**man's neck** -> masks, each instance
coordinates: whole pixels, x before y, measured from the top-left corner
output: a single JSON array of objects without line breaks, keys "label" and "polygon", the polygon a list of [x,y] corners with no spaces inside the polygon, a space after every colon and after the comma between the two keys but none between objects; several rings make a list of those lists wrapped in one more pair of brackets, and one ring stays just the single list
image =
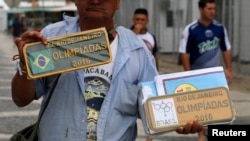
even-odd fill
[{"label": "man's neck", "polygon": [[83,21],[85,22],[83,22],[79,21],[80,30],[82,31],[94,29],[98,28],[105,27],[107,31],[109,40],[112,41],[113,41],[113,40],[116,35],[115,28],[115,23],[114,25],[113,21],[109,22],[99,22],[101,21],[97,22],[98,21],[92,22],[94,21],[88,22]]},{"label": "man's neck", "polygon": [[205,18],[200,18],[199,21],[202,25],[207,26],[209,26],[212,22],[212,20],[204,19]]},{"label": "man's neck", "polygon": [[140,32],[139,34],[146,34],[147,32],[147,28],[143,28]]},{"label": "man's neck", "polygon": [[79,21],[79,24],[81,31],[89,30],[98,28],[103,27],[104,27],[108,30],[107,31],[113,30],[115,27],[115,25],[113,21],[96,21],[82,20],[83,21]]}]

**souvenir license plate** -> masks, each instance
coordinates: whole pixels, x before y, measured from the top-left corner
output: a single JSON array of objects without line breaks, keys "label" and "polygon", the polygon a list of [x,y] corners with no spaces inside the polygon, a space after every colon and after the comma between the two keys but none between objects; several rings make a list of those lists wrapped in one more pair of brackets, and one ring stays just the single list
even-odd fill
[{"label": "souvenir license plate", "polygon": [[28,77],[32,79],[67,72],[85,68],[96,66],[109,63],[111,60],[111,52],[108,38],[107,33],[105,28],[97,28],[99,29],[90,30],[74,34],[70,34],[49,39],[47,46],[39,42],[28,44],[24,47],[24,54],[25,62],[27,70]]},{"label": "souvenir license plate", "polygon": [[191,122],[195,120],[202,124],[210,124],[224,122],[228,122],[234,120],[235,116],[235,112],[230,99],[228,89],[224,87],[217,87],[219,88],[208,89],[189,92],[177,94],[160,96],[148,98],[145,103],[144,106],[149,127],[152,131],[157,132],[162,132],[175,130],[179,127],[184,126],[187,122]]}]

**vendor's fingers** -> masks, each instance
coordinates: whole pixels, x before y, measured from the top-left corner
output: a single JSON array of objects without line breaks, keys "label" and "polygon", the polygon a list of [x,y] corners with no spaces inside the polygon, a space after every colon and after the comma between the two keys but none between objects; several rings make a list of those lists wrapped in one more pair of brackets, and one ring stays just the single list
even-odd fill
[{"label": "vendor's fingers", "polygon": [[25,45],[26,44],[34,42],[42,42],[43,44],[47,44],[47,40],[40,32],[36,31],[30,31],[23,33],[21,37],[20,38],[16,38],[15,41],[15,43],[18,49],[20,59],[23,61],[24,59],[23,52],[23,48]]},{"label": "vendor's fingers", "polygon": [[15,38],[15,40],[14,41],[17,47],[21,46],[22,38]]},{"label": "vendor's fingers", "polygon": [[23,48],[23,47],[25,43],[22,39],[23,38],[16,38],[15,41],[16,46],[18,50],[20,58],[22,59],[23,57],[23,53],[22,55],[23,50],[22,52]]},{"label": "vendor's fingers", "polygon": [[188,134],[189,133],[191,129],[192,123],[187,123],[185,126],[181,127],[179,127],[176,131],[177,133],[182,134]]},{"label": "vendor's fingers", "polygon": [[193,123],[188,123],[184,126],[183,130],[183,134],[187,134],[191,133]]},{"label": "vendor's fingers", "polygon": [[196,121],[195,120],[192,124],[190,131],[190,133],[196,133],[201,131],[202,129],[203,131],[203,125],[200,124]]},{"label": "vendor's fingers", "polygon": [[183,127],[180,127],[176,129],[176,132],[180,134],[183,134]]},{"label": "vendor's fingers", "polygon": [[25,43],[38,42],[39,42],[39,41],[43,43],[43,44],[47,44],[47,40],[40,32],[36,31],[28,31],[30,32],[25,32],[21,37],[23,42],[24,40]]},{"label": "vendor's fingers", "polygon": [[199,132],[202,131],[206,131],[208,129],[206,128],[202,125],[200,125],[198,130]]},{"label": "vendor's fingers", "polygon": [[190,134],[191,132],[191,134],[199,132],[204,130],[203,127],[204,126],[200,124],[196,121],[188,123],[186,125],[177,129],[176,132],[180,134]]}]

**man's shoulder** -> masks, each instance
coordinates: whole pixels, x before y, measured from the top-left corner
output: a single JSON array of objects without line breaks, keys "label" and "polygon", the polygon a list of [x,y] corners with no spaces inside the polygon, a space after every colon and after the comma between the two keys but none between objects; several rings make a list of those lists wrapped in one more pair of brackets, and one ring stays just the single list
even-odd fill
[{"label": "man's shoulder", "polygon": [[140,35],[142,37],[148,38],[152,38],[155,39],[157,37],[151,32],[147,31],[146,33],[142,34],[137,34]]},{"label": "man's shoulder", "polygon": [[41,32],[48,38],[54,37],[56,36],[63,35],[63,31],[65,31],[66,23],[65,25],[64,21],[58,21],[60,22],[53,23],[48,25],[43,28]]},{"label": "man's shoulder", "polygon": [[156,38],[155,34],[154,34],[150,32],[147,32],[153,37],[155,44],[156,42]]},{"label": "man's shoulder", "polygon": [[45,28],[58,28],[65,25],[65,21],[57,21],[59,22],[51,23],[49,24],[44,27]]},{"label": "man's shoulder", "polygon": [[45,34],[46,37],[50,37],[62,35],[68,33],[72,33],[72,30],[76,28],[77,24],[76,25],[78,17],[64,17],[64,20],[53,23],[46,26],[42,29],[42,33]]},{"label": "man's shoulder", "polygon": [[122,32],[129,33],[129,34],[134,32],[130,31],[132,30],[123,26],[117,26],[116,30],[118,30]]},{"label": "man's shoulder", "polygon": [[78,21],[78,17],[72,17],[65,15],[63,16],[63,20],[50,24],[45,27],[54,27],[52,28],[63,26],[69,26],[77,22]]},{"label": "man's shoulder", "polygon": [[196,29],[199,25],[199,24],[198,20],[196,20],[188,24],[185,28],[189,30],[193,30]]},{"label": "man's shoulder", "polygon": [[148,32],[149,34],[155,38],[156,37],[154,33],[150,32]]},{"label": "man's shoulder", "polygon": [[136,37],[136,36],[133,31],[123,26],[118,26],[116,29],[116,30],[119,34],[121,36],[132,37],[132,38]]},{"label": "man's shoulder", "polygon": [[127,28],[122,26],[118,26],[116,29],[117,32],[120,40],[122,43],[122,45],[127,46],[125,47],[130,46],[130,48],[131,50],[139,48],[145,46],[145,43],[137,36],[136,35],[134,32]]},{"label": "man's shoulder", "polygon": [[183,35],[189,35],[191,31],[192,32],[195,32],[197,30],[195,29],[199,29],[196,27],[199,27],[199,23],[198,20],[196,20],[192,22],[185,26],[185,27],[183,31]]},{"label": "man's shoulder", "polygon": [[213,20],[212,23],[214,26],[220,27],[224,27],[224,25],[218,21],[217,20]]}]

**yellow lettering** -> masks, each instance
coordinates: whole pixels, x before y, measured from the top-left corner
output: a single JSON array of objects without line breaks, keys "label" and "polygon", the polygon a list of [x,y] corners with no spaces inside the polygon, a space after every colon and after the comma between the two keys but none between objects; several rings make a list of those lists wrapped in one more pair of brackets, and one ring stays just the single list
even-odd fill
[{"label": "yellow lettering", "polygon": [[106,42],[102,42],[101,45],[101,46],[104,51],[107,47],[107,46]]},{"label": "yellow lettering", "polygon": [[89,44],[89,51],[90,53],[95,52],[95,47],[92,43],[90,46]]},{"label": "yellow lettering", "polygon": [[59,54],[59,58],[62,59],[66,57],[62,55],[60,51]]},{"label": "yellow lettering", "polygon": [[66,50],[65,52],[64,50],[65,57],[74,56],[75,56],[75,54],[74,50]]},{"label": "yellow lettering", "polygon": [[100,45],[99,45],[97,42],[95,51],[101,51],[102,50]]},{"label": "yellow lettering", "polygon": [[84,50],[83,53],[89,53],[88,47],[86,46],[84,46]]},{"label": "yellow lettering", "polygon": [[82,54],[80,52],[80,48],[74,48],[75,55],[80,54]]},{"label": "yellow lettering", "polygon": [[46,45],[46,48],[51,48],[55,46],[50,42],[47,42],[49,43]]},{"label": "yellow lettering", "polygon": [[52,55],[54,60],[58,60],[59,59],[59,55],[58,52],[53,52],[53,54]]},{"label": "yellow lettering", "polygon": [[57,48],[59,46],[61,46],[61,45],[60,41],[57,41],[56,44]]}]

